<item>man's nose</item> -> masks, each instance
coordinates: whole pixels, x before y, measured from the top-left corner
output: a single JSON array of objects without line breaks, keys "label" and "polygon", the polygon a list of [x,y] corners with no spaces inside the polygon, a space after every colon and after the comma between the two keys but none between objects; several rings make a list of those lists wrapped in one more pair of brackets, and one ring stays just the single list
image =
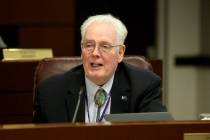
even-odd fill
[{"label": "man's nose", "polygon": [[96,45],[93,50],[92,54],[97,55],[101,54],[100,53],[99,47],[100,46]]}]

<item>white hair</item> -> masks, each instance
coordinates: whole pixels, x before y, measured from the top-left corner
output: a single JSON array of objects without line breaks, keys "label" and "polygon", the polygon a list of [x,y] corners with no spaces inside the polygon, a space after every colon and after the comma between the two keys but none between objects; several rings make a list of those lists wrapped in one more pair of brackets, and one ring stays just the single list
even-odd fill
[{"label": "white hair", "polygon": [[90,25],[95,22],[100,22],[107,23],[113,25],[115,29],[117,34],[116,36],[117,40],[115,41],[120,44],[124,44],[124,42],[127,36],[128,31],[127,31],[126,27],[120,20],[113,16],[109,14],[105,14],[103,15],[99,15],[91,16],[86,20],[85,20],[81,26],[81,37],[83,42],[84,36],[89,25]]}]

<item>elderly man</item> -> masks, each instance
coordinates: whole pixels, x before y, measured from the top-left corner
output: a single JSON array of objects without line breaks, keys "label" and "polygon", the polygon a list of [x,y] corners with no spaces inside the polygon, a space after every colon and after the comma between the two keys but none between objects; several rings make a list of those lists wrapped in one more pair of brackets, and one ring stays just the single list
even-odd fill
[{"label": "elderly man", "polygon": [[127,30],[124,24],[118,19],[109,14],[107,15],[98,15],[89,17],[81,26],[81,56],[83,64],[74,68],[63,74],[51,77],[41,82],[38,88],[35,105],[34,122],[66,122],[70,121],[77,122],[104,122],[104,114],[117,113],[151,112],[156,112],[165,111],[165,108],[162,106],[160,98],[160,78],[152,72],[135,67],[122,61],[124,56],[125,50],[124,42],[127,35]]}]

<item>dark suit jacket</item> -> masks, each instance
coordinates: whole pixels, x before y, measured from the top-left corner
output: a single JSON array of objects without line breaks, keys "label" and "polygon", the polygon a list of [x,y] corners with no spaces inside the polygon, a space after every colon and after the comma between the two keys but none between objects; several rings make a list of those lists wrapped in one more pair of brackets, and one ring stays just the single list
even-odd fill
[{"label": "dark suit jacket", "polygon": [[[113,85],[111,91],[111,108],[110,113],[148,112],[155,112],[166,111],[161,102],[160,87],[160,78],[156,75],[150,71],[138,68],[132,65],[121,62],[118,66],[115,75]],[[78,98],[78,94],[81,87],[85,87],[84,68],[80,65],[65,73],[61,75],[57,75],[47,79],[41,82],[39,86],[35,102],[35,114],[33,120],[35,122],[67,122],[72,120],[73,116],[76,106]],[[81,97],[81,101],[76,120],[78,122],[85,122],[85,93],[83,93]]]}]

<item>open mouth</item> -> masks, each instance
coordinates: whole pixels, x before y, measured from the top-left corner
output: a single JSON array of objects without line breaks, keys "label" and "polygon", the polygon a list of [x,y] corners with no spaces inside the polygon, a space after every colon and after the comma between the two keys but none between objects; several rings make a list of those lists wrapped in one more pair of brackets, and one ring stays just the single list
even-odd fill
[{"label": "open mouth", "polygon": [[91,63],[91,67],[94,68],[99,68],[103,66],[103,64],[99,63]]}]

